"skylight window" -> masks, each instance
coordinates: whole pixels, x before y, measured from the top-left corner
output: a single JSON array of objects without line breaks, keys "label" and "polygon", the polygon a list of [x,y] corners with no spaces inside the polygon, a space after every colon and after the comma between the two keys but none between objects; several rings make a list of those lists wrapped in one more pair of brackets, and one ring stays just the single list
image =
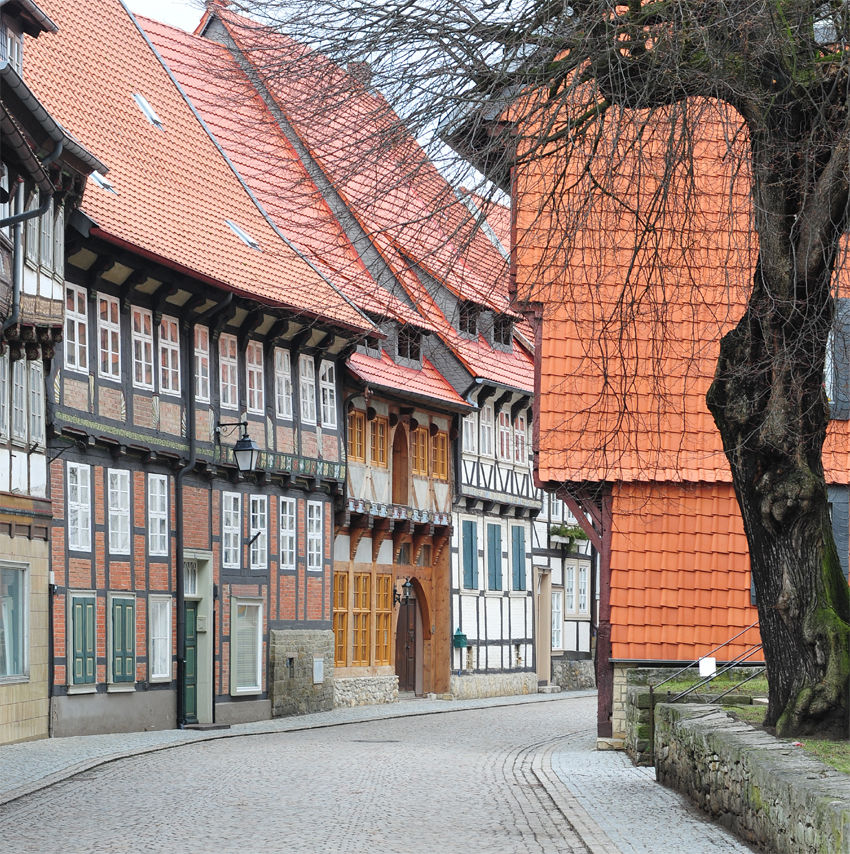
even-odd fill
[{"label": "skylight window", "polygon": [[97,171],[93,171],[90,176],[97,186],[101,187],[103,189],[111,192],[117,194],[117,190],[115,188],[107,178]]},{"label": "skylight window", "polygon": [[232,230],[245,244],[254,249],[260,250],[260,247],[256,240],[237,224],[227,218],[225,221]]},{"label": "skylight window", "polygon": [[135,101],[149,122],[159,130],[163,130],[163,124],[161,119],[147,100],[143,95],[136,93],[132,96]]}]

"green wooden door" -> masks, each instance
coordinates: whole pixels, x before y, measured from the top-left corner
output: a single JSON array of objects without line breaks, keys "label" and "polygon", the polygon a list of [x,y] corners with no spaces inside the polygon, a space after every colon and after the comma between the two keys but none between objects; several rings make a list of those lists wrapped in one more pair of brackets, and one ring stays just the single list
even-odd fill
[{"label": "green wooden door", "polygon": [[197,620],[198,602],[185,602],[185,648],[184,687],[184,714],[186,723],[197,723]]}]

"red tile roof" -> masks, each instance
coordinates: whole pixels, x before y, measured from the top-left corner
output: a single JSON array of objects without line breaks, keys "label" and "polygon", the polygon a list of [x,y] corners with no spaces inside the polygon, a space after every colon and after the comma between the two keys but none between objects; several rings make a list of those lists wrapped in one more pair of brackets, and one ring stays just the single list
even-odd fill
[{"label": "red tile roof", "polygon": [[[112,193],[89,181],[82,207],[97,223],[95,234],[148,255],[200,279],[270,303],[287,306],[312,318],[318,315],[338,325],[364,331],[370,328],[368,321],[273,231],[189,107],[128,13],[117,0],[100,0],[95,14],[87,0],[46,0],[44,7],[59,26],[59,34],[49,39],[29,40],[26,46],[28,80],[48,110],[110,167],[109,180],[118,192]],[[162,120],[162,131],[147,120],[132,95],[142,94]],[[224,220],[233,220],[259,244],[261,252],[241,242]]]}]

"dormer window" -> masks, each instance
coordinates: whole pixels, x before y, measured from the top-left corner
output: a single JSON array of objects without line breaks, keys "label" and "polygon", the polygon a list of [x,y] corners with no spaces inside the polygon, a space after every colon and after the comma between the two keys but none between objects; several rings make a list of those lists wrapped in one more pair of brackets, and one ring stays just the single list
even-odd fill
[{"label": "dormer window", "polygon": [[418,330],[408,327],[403,327],[399,330],[398,341],[398,357],[408,359],[414,361],[421,361],[421,334]]},{"label": "dormer window", "polygon": [[155,127],[160,130],[163,130],[163,122],[150,104],[144,96],[138,93],[134,93],[132,97],[141,110],[147,120]]},{"label": "dormer window", "polygon": [[471,335],[477,335],[478,331],[478,317],[479,311],[477,305],[467,302],[460,305],[459,318],[459,328],[460,332]]},{"label": "dormer window", "polygon": [[512,343],[513,331],[513,323],[511,319],[503,316],[494,318],[493,333],[494,344],[505,347],[510,347]]}]

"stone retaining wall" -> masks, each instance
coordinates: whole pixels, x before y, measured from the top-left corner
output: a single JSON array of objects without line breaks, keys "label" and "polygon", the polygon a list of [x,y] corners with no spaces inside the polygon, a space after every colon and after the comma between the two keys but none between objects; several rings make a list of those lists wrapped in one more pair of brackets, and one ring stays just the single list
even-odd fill
[{"label": "stone retaining wall", "polygon": [[591,659],[579,660],[560,659],[552,661],[552,683],[559,686],[564,690],[574,690],[594,688],[596,684],[595,678],[594,663]]},{"label": "stone retaining wall", "polygon": [[[271,631],[269,648],[271,713],[273,717],[319,712],[332,709],[334,697],[334,634],[329,630],[284,629]],[[319,668],[314,668],[314,659],[320,660]]]},{"label": "stone retaining wall", "polygon": [[450,677],[450,695],[456,699],[474,699],[490,697],[537,693],[538,687],[536,672],[522,672],[520,673],[478,673],[466,674],[459,676],[455,674]]},{"label": "stone retaining wall", "polygon": [[394,703],[398,701],[398,676],[394,675],[387,676],[370,676],[343,678],[334,679],[334,690],[333,703],[334,707],[350,707],[366,705]]},{"label": "stone retaining wall", "polygon": [[839,773],[792,745],[734,720],[717,706],[661,703],[656,706],[655,740],[657,780],[665,785],[687,795],[702,809],[744,839],[777,854],[834,854],[850,852],[850,786],[847,775]]}]

